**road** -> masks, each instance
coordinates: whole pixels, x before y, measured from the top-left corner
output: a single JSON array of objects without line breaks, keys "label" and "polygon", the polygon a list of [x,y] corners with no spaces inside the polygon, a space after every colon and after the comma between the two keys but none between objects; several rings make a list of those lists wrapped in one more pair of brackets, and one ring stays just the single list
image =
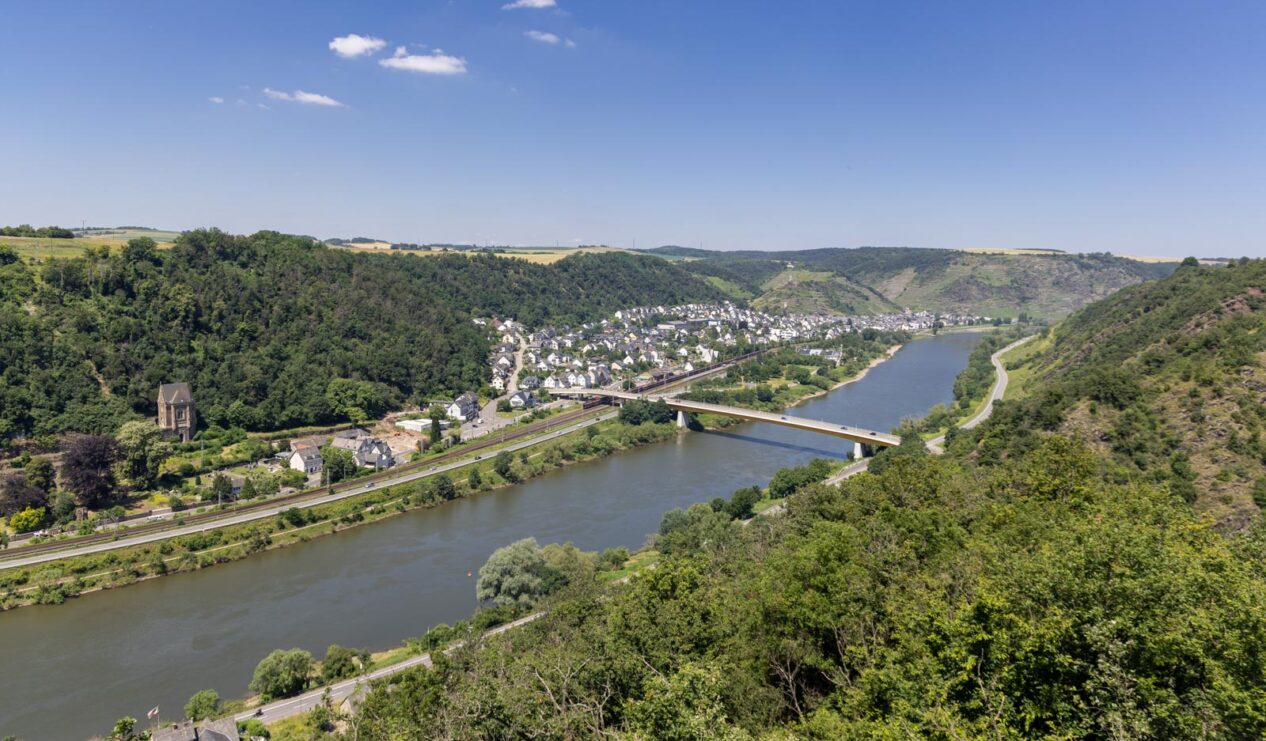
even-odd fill
[{"label": "road", "polygon": [[[308,712],[321,704],[328,695],[332,706],[336,708],[347,698],[365,690],[370,682],[399,673],[418,666],[430,667],[432,663],[430,653],[412,657],[393,665],[374,670],[363,676],[341,681],[329,686],[316,689],[294,697],[265,704],[254,710],[245,711],[235,715],[234,720],[240,722],[254,718],[270,725],[290,717]],[[482,638],[493,636],[539,619],[545,612],[532,614],[490,630],[483,634]],[[444,652],[450,652],[464,644],[459,642]]]},{"label": "road", "polygon": [[[341,491],[329,496],[312,498],[299,502],[291,502],[217,519],[211,523],[201,523],[85,545],[77,548],[46,552],[0,562],[0,571],[145,544],[219,528],[275,517],[281,511],[292,508],[303,509],[360,495],[377,488],[389,487],[461,468],[481,458],[482,454],[429,469],[413,471],[395,478],[382,479],[366,485]],[[599,422],[614,418],[619,413],[612,411],[539,436],[512,443],[501,449],[513,452],[581,430]]]},{"label": "road", "polygon": [[[1007,388],[1009,377],[1001,356],[1013,349],[1031,340],[1035,335],[1031,335],[1020,339],[1000,349],[991,356],[991,362],[995,370],[996,379],[985,406],[973,417],[961,425],[961,429],[971,429],[979,425],[990,416],[995,402],[1003,398]],[[930,451],[936,454],[942,454],[945,436],[941,435],[928,441],[927,446]]]}]

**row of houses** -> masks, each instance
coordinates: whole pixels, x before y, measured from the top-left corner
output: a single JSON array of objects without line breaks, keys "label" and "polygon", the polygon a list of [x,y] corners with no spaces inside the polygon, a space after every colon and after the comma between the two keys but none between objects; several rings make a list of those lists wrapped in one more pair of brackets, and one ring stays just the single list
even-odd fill
[{"label": "row of houses", "polygon": [[393,467],[397,463],[391,448],[382,440],[359,428],[336,432],[331,438],[320,436],[295,439],[291,441],[287,464],[289,468],[311,476],[321,473],[324,468],[324,456],[322,450],[326,446],[349,451],[359,467],[381,470]]}]

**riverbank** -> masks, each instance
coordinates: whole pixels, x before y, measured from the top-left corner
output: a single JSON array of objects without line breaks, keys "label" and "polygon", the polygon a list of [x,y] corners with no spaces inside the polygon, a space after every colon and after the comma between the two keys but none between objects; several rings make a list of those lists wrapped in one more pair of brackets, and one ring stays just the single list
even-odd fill
[{"label": "riverbank", "polygon": [[[449,471],[463,471],[469,480],[452,484],[452,494],[444,495],[417,489],[432,476],[343,497],[327,504],[309,504],[302,509],[287,509],[247,522],[200,529],[197,533],[161,535],[142,545],[106,549],[90,554],[72,555],[0,573],[0,611],[35,605],[56,605],[75,597],[240,560],[255,554],[305,542],[421,508],[431,508],[455,498],[502,489],[565,466],[671,438],[679,432],[662,430],[647,437],[643,433],[618,435],[614,444],[603,443],[600,435],[613,429],[607,426],[599,431],[595,451],[587,445],[577,452],[549,455],[544,465],[527,465],[540,453],[525,458],[509,478],[495,472],[490,450],[481,463],[480,457],[448,465],[434,476],[446,476]],[[847,385],[863,380],[875,367],[893,357],[904,345],[898,344],[889,347],[858,372],[825,389],[787,402],[785,408],[795,407]],[[526,451],[548,443],[575,444],[579,431],[559,438],[524,445]],[[717,429],[741,422],[725,417],[710,426]]]},{"label": "riverbank", "polygon": [[[0,611],[35,605],[58,605],[71,598],[240,560],[251,555],[309,541],[419,509],[431,509],[452,500],[500,490],[574,464],[604,458],[616,452],[667,440],[682,433],[671,425],[627,426],[606,415],[568,434],[526,445],[503,469],[499,454],[457,463],[452,468],[408,482],[369,491],[326,504],[284,510],[269,519],[205,530],[194,535],[177,535],[149,544],[56,560],[0,574]],[[467,478],[454,482],[447,470],[461,470]]]}]

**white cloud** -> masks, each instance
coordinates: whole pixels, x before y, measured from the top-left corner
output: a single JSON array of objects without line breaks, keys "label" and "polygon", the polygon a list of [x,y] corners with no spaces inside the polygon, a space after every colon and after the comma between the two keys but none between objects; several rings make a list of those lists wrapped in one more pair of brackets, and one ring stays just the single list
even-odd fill
[{"label": "white cloud", "polygon": [[507,10],[520,9],[540,9],[556,7],[556,0],[513,0],[515,1],[502,6],[502,8]]},{"label": "white cloud", "polygon": [[223,104],[225,100],[221,97],[217,96],[213,96],[208,99],[210,103],[217,104]]},{"label": "white cloud", "polygon": [[346,36],[336,37],[327,46],[338,55],[345,58],[352,58],[374,53],[384,48],[388,42],[379,38],[368,36],[361,36],[357,34],[350,34]]},{"label": "white cloud", "polygon": [[467,71],[465,59],[444,54],[442,50],[436,49],[427,54],[408,54],[405,47],[397,47],[393,56],[386,59],[380,59],[378,63],[385,68],[428,74],[443,75],[453,75],[462,74]]},{"label": "white cloud", "polygon": [[292,93],[274,90],[270,88],[264,88],[264,94],[273,99],[310,105],[316,105],[330,107],[342,107],[343,104],[325,95],[298,90]]},{"label": "white cloud", "polygon": [[557,35],[552,33],[535,30],[530,30],[523,33],[526,37],[535,41],[542,43],[554,45],[558,44],[562,39]]},{"label": "white cloud", "polygon": [[569,48],[574,48],[578,45],[571,39],[569,38],[564,41],[564,45]]}]

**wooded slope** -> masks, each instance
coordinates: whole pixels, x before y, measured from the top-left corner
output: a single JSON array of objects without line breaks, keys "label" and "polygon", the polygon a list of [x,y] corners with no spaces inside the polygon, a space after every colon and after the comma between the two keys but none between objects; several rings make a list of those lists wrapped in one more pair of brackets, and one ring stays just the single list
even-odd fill
[{"label": "wooded slope", "polygon": [[[153,416],[158,383],[189,381],[204,422],[250,429],[273,429],[341,420],[347,395],[374,414],[409,400],[420,401],[478,387],[485,381],[487,341],[471,316],[513,317],[532,326],[595,319],[624,306],[718,299],[720,292],[678,267],[651,257],[616,253],[579,255],[548,266],[491,257],[350,254],[304,238],[266,232],[241,237],[207,229],[184,234],[166,251],[136,239],[119,251],[93,250],[83,257],[28,264],[6,249],[0,255],[0,441],[16,435],[45,435],[68,431],[112,431],[129,415]],[[332,394],[329,387],[337,378],[353,381]]]}]

